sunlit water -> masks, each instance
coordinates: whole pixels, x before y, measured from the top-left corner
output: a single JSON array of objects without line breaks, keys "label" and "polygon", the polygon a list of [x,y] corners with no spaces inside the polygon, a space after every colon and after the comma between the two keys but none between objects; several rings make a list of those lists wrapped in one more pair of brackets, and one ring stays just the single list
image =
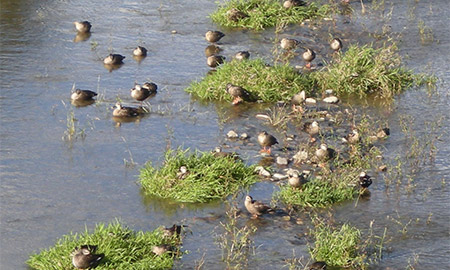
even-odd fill
[{"label": "sunlit water", "polygon": [[[185,237],[183,249],[191,251],[175,267],[181,269],[191,269],[204,254],[205,269],[222,269],[226,266],[220,260],[221,251],[214,240],[221,231],[219,222],[224,220],[224,205],[219,202],[203,205],[186,205],[152,199],[142,195],[137,180],[139,169],[147,160],[160,165],[165,148],[181,146],[209,150],[225,142],[252,164],[260,160],[254,134],[263,129],[282,136],[253,116],[266,106],[247,109],[232,107],[228,104],[202,105],[192,99],[183,91],[192,80],[200,79],[208,70],[204,53],[207,44],[202,35],[209,29],[217,29],[206,16],[217,7],[213,1],[20,1],[1,1],[0,22],[0,106],[1,246],[0,269],[26,269],[25,262],[30,255],[53,245],[56,239],[71,231],[78,232],[102,222],[107,223],[117,218],[135,230],[152,230],[159,226],[180,222],[188,225],[191,232]],[[450,171],[448,136],[450,130],[449,115],[449,88],[450,36],[448,32],[449,5],[442,0],[429,3],[410,1],[396,1],[386,4],[385,16],[393,8],[392,19],[387,21],[391,35],[400,34],[399,48],[407,66],[417,71],[434,72],[440,79],[436,94],[429,98],[426,89],[411,90],[399,96],[392,111],[368,107],[375,115],[389,121],[392,135],[385,143],[385,160],[391,160],[407,152],[410,147],[399,127],[399,117],[411,116],[418,136],[427,136],[426,125],[442,118],[440,128],[434,134],[443,135],[436,143],[438,151],[434,162],[425,165],[414,178],[415,188],[409,193],[403,185],[386,187],[382,174],[376,175],[370,199],[345,203],[330,209],[337,223],[348,222],[366,232],[372,219],[377,234],[388,228],[386,251],[381,261],[370,269],[404,269],[415,255],[419,255],[418,269],[443,269],[449,267],[449,193],[447,185]],[[253,238],[257,247],[249,263],[250,269],[280,269],[286,258],[308,256],[307,238],[302,237],[308,230],[309,216],[299,213],[306,220],[304,225],[284,221],[277,217],[257,221],[241,219],[240,224],[251,223],[259,227]],[[284,35],[302,36],[312,41],[312,45],[319,53],[327,50],[328,33],[341,36],[346,43],[371,42],[368,33],[380,32],[383,23],[379,15],[362,15],[360,3],[356,0],[353,16],[338,18],[336,28],[330,21],[316,29],[298,26],[290,27]],[[119,97],[126,104],[133,103],[128,91],[134,84],[149,80],[156,82],[161,91],[150,101],[153,113],[135,122],[118,125],[111,118],[111,107]],[[229,58],[238,50],[249,50],[253,56],[271,57],[273,29],[259,33],[222,29],[227,35],[222,41],[223,54]],[[89,107],[77,108],[70,104],[70,90],[74,87],[93,90],[102,95],[103,101]],[[84,129],[85,139],[79,138],[71,142],[63,141],[67,116],[73,110],[79,130]],[[93,24],[92,35],[85,42],[74,42],[76,35],[73,24],[74,20],[88,20]],[[253,186],[249,192],[256,198],[269,201],[277,186],[268,181]],[[110,52],[126,55],[125,63],[120,69],[110,72],[103,67],[102,59]],[[430,44],[421,45],[417,27],[419,19],[432,29],[434,41]],[[225,134],[231,129],[249,133],[253,138],[246,144],[226,141]],[[137,44],[149,48],[148,57],[139,63],[132,58],[131,53]],[[136,167],[125,166],[132,161],[137,163]],[[243,193],[237,199],[243,203]]]}]

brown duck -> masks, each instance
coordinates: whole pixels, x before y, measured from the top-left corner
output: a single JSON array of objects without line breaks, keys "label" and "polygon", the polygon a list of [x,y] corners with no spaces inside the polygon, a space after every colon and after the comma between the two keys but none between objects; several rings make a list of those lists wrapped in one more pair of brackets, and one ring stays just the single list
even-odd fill
[{"label": "brown duck", "polygon": [[136,56],[143,57],[147,55],[147,50],[146,48],[141,46],[137,46],[133,51],[133,55]]},{"label": "brown duck", "polygon": [[140,114],[140,110],[138,108],[126,107],[122,106],[120,102],[117,102],[114,109],[113,114],[114,117],[134,117],[139,115]]},{"label": "brown duck", "polygon": [[104,62],[105,65],[118,65],[123,64],[123,60],[126,57],[119,54],[108,54],[110,55],[106,57],[103,62]]},{"label": "brown duck", "polygon": [[104,256],[103,254],[93,254],[95,251],[97,247],[96,246],[88,245],[84,245],[79,248],[78,247],[73,251],[71,255],[72,257],[72,263],[76,269],[87,269],[92,268],[98,265],[98,264]]},{"label": "brown duck", "polygon": [[240,51],[236,53],[235,56],[236,59],[241,61],[242,60],[249,59],[250,55],[251,54],[247,51]]},{"label": "brown duck", "polygon": [[240,86],[234,85],[230,83],[229,82],[226,86],[226,90],[228,94],[230,94],[233,98],[232,104],[235,105],[243,101],[245,101],[249,99],[249,93],[247,90]]},{"label": "brown duck", "polygon": [[89,33],[92,26],[89,21],[79,21],[81,22],[76,21],[74,24],[76,28],[79,33]]},{"label": "brown duck", "polygon": [[296,48],[300,43],[298,40],[286,38],[283,38],[280,42],[280,46],[285,50],[292,50]]},{"label": "brown duck", "polygon": [[252,213],[252,218],[256,218],[266,213],[273,212],[274,210],[270,207],[259,201],[255,201],[250,195],[247,195],[245,199],[245,203],[244,203],[247,210],[251,215]]},{"label": "brown duck", "polygon": [[304,59],[306,63],[305,67],[309,69],[311,68],[311,62],[315,59],[316,55],[315,53],[312,49],[308,48],[307,47],[305,51],[302,55],[303,60]]},{"label": "brown duck", "polygon": [[85,90],[77,89],[71,94],[71,99],[75,101],[88,101],[92,100],[96,95],[97,97],[97,93],[89,90]]},{"label": "brown duck", "polygon": [[278,143],[277,139],[273,136],[269,134],[265,131],[262,132],[258,134],[258,143],[264,148],[260,151],[263,152],[265,152],[269,154],[271,153],[271,146]]},{"label": "brown duck", "polygon": [[330,45],[331,49],[335,51],[336,52],[340,51],[341,50],[343,46],[342,41],[338,38],[334,38],[330,43]]},{"label": "brown duck", "polygon": [[212,68],[215,68],[220,65],[223,64],[226,58],[224,56],[218,55],[212,55],[208,57],[207,58],[207,65]]},{"label": "brown duck", "polygon": [[206,32],[205,37],[206,40],[211,43],[215,43],[219,41],[221,38],[225,36],[225,34],[219,31],[212,31],[210,30]]}]

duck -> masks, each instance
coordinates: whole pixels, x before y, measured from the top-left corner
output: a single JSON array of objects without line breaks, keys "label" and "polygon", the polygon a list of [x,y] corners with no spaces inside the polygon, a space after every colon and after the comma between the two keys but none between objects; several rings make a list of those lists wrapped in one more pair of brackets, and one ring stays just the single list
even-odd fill
[{"label": "duck", "polygon": [[149,89],[146,88],[141,86],[138,84],[137,84],[130,90],[131,94],[131,97],[138,101],[142,101],[141,102],[148,98],[151,94],[149,90]]},{"label": "duck", "polygon": [[115,104],[115,108],[113,112],[113,116],[116,117],[134,117],[139,115],[140,114],[140,110],[138,108],[126,107],[122,106],[120,102],[118,102]]},{"label": "duck", "polygon": [[214,31],[210,30],[206,32],[205,37],[206,40],[211,43],[215,43],[219,41],[219,40],[225,36],[225,34],[219,31]]},{"label": "duck", "polygon": [[167,244],[163,244],[161,245],[157,245],[152,247],[152,252],[158,256],[160,256],[169,251],[171,251],[173,250],[172,246],[171,246]]},{"label": "duck", "polygon": [[218,55],[212,55],[208,57],[207,58],[207,65],[212,68],[215,68],[221,64],[223,64],[226,58],[224,56]]},{"label": "duck", "polygon": [[80,33],[89,33],[91,29],[92,26],[90,22],[86,21],[75,21],[74,24],[76,28],[76,30]]},{"label": "duck", "polygon": [[309,122],[304,124],[303,129],[304,131],[310,135],[310,142],[315,142],[315,138],[312,137],[320,132],[320,128],[318,122],[316,121],[312,121],[314,122]]},{"label": "duck", "polygon": [[176,177],[179,179],[185,179],[190,173],[186,166],[185,167],[184,165],[180,167],[178,173],[177,171]]},{"label": "duck", "polygon": [[359,176],[359,182],[360,186],[364,189],[368,188],[372,183],[372,179],[371,178],[366,172],[361,172]]},{"label": "duck", "polygon": [[280,46],[285,50],[291,50],[296,48],[300,43],[298,40],[286,38],[283,38],[280,42]]},{"label": "duck", "polygon": [[143,88],[147,89],[150,93],[151,96],[151,94],[155,94],[157,93],[157,89],[158,87],[155,83],[151,82],[146,82],[142,85],[142,89]]},{"label": "duck", "polygon": [[304,178],[303,174],[299,174],[299,172],[295,170],[294,170],[288,173],[288,184],[295,189],[300,188],[304,180]]},{"label": "duck", "polygon": [[388,128],[383,128],[379,130],[376,135],[377,138],[381,139],[385,138],[390,135],[390,129]]},{"label": "duck", "polygon": [[182,227],[183,228],[188,226],[184,225],[181,225],[173,224],[171,227],[167,227],[163,228],[163,235],[166,237],[171,237],[175,235],[177,236],[181,234]]},{"label": "duck", "polygon": [[222,151],[222,148],[218,146],[217,148],[216,146],[212,152],[212,154],[216,157],[230,157],[236,160],[240,159],[238,154],[234,152],[226,152]]},{"label": "duck", "polygon": [[278,143],[277,139],[273,136],[269,134],[265,131],[264,131],[260,133],[259,132],[258,139],[257,137],[258,143],[264,148],[260,151],[263,152],[265,152],[269,154],[271,153],[271,146],[277,144],[279,144]]},{"label": "duck", "polygon": [[237,22],[242,19],[249,17],[247,14],[235,8],[229,9],[226,13],[227,16],[230,21]]},{"label": "duck", "polygon": [[315,154],[318,160],[323,162],[327,161],[335,156],[335,150],[328,147],[328,145],[324,143],[323,142],[315,152]]},{"label": "duck", "polygon": [[123,64],[123,59],[127,58],[126,57],[119,54],[109,54],[103,61],[105,65],[118,65]]},{"label": "duck", "polygon": [[301,0],[287,0],[283,2],[283,7],[287,9],[290,8],[297,6],[300,6],[305,5],[305,2]]},{"label": "duck", "polygon": [[262,202],[253,200],[253,198],[249,195],[247,195],[245,199],[244,205],[249,213],[252,214],[252,218],[259,218],[257,217],[267,213],[275,211],[270,207],[263,203]]},{"label": "duck", "polygon": [[327,264],[325,262],[321,261],[318,261],[314,262],[314,263],[310,265],[309,270],[326,270],[327,268]]},{"label": "duck", "polygon": [[229,82],[226,86],[226,90],[228,94],[230,94],[233,98],[232,104],[234,105],[238,104],[243,101],[248,100],[250,95],[248,91],[242,87],[240,86],[234,85],[230,83]]},{"label": "duck", "polygon": [[218,46],[214,44],[212,44],[208,46],[205,49],[205,53],[206,57],[210,57],[211,56],[219,53],[222,49]]},{"label": "duck", "polygon": [[339,38],[335,38],[330,42],[330,46],[333,51],[337,52],[341,50],[343,46],[342,42]]},{"label": "duck", "polygon": [[249,59],[250,55],[251,54],[247,51],[240,51],[235,54],[235,59],[242,61],[243,60]]},{"label": "duck", "polygon": [[71,100],[76,101],[89,101],[93,100],[94,97],[98,95],[96,92],[90,90],[86,90],[76,89],[71,95]]},{"label": "duck", "polygon": [[72,259],[72,263],[75,268],[80,269],[88,269],[97,266],[98,264],[104,256],[103,254],[94,254],[92,253],[96,251],[96,246],[88,245],[82,245],[79,249],[78,247],[71,253]]},{"label": "duck", "polygon": [[304,54],[303,52],[302,57],[306,62],[306,63],[305,67],[309,69],[311,68],[311,62],[315,59],[316,55],[315,53],[312,49],[308,48],[306,48]]},{"label": "duck", "polygon": [[291,99],[292,109],[294,111],[300,111],[302,114],[304,111],[302,107],[300,107],[304,104],[306,97],[306,93],[304,90],[299,93],[295,94]]},{"label": "duck", "polygon": [[359,143],[360,139],[360,137],[359,133],[357,129],[353,129],[351,133],[349,133],[344,139],[343,137],[343,141],[348,143],[351,144],[355,144]]},{"label": "duck", "polygon": [[133,55],[136,56],[143,57],[147,56],[147,50],[146,48],[141,46],[137,46],[133,51]]}]

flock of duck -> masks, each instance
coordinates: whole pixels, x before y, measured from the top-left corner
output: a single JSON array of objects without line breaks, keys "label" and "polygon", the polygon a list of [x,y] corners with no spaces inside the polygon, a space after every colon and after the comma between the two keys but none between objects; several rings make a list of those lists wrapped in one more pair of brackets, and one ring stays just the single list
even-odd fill
[{"label": "flock of duck", "polygon": [[[84,245],[76,248],[72,254],[72,264],[79,269],[86,269],[94,267],[102,260],[104,254],[95,254],[96,246]],[[215,44],[226,35],[219,31],[207,31],[204,38],[211,43],[206,49],[207,65],[213,69],[225,62],[225,57],[217,54],[222,50]],[[152,82],[147,82],[142,85],[136,84],[130,91],[131,97],[141,103],[157,93],[157,85]],[[254,200],[251,196],[247,195],[244,203],[245,207],[254,219],[264,214],[274,212],[272,208],[262,202]],[[94,103],[97,95],[94,91],[77,89],[71,94],[72,104],[82,106]],[[248,101],[250,95],[248,91],[240,86],[228,83],[225,90],[233,99],[232,104],[236,105],[244,101]],[[139,107],[127,107],[117,102],[112,113],[113,117],[124,118],[136,117],[146,111]],[[257,140],[261,147],[261,151],[270,155],[272,146],[279,143],[274,136],[264,131],[257,135]],[[104,65],[110,70],[120,67],[123,63],[125,56],[118,54],[110,54],[103,61]],[[323,142],[315,153],[318,161],[325,162],[334,156],[334,151]],[[317,120],[304,125],[304,131],[310,135],[310,143],[315,141],[314,135],[319,134],[320,129]],[[287,51],[291,51],[302,45],[298,40],[287,38],[283,38],[280,42],[280,47]],[[294,188],[299,188],[303,180],[303,175],[294,171],[289,174],[288,183]],[[305,49],[302,55],[308,69],[312,68],[311,63],[317,55],[312,49],[301,46]],[[89,34],[92,26],[88,21],[74,22],[78,34]],[[292,100],[293,110],[302,110],[301,106],[305,100],[305,93],[303,92],[294,96]],[[354,144],[360,141],[359,132],[355,129],[343,139],[350,144]],[[371,177],[364,172],[360,176],[360,187],[367,188],[372,182]],[[133,50],[133,57],[145,58],[147,54],[147,48],[139,46]],[[336,53],[342,49],[342,41],[338,38],[334,38],[329,45]],[[156,255],[160,255],[170,250],[166,245],[153,246],[153,251]],[[182,225],[173,225],[173,227],[164,229],[167,234],[180,234]],[[246,51],[238,51],[234,57],[238,60],[244,60],[250,58],[250,53]],[[295,0],[288,0],[283,3],[286,8],[295,5],[299,5],[303,1]],[[326,264],[322,262],[312,264],[310,269],[326,269]],[[229,14],[232,18],[242,16],[239,12],[230,9]]]}]

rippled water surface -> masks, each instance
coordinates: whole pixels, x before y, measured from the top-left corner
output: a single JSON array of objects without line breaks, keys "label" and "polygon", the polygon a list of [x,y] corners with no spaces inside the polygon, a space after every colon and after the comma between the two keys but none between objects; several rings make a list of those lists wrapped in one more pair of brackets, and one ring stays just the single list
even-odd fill
[{"label": "rippled water surface", "polygon": [[[282,138],[281,134],[255,119],[254,114],[265,111],[265,105],[252,108],[233,107],[228,104],[200,104],[183,91],[191,81],[200,79],[208,70],[204,53],[207,44],[202,35],[209,29],[218,29],[207,16],[216,8],[214,1],[84,1],[48,1],[2,0],[0,12],[0,142],[1,212],[0,269],[26,269],[25,262],[30,255],[53,245],[56,239],[71,231],[78,232],[102,222],[106,223],[118,218],[135,230],[152,230],[159,226],[180,222],[187,224],[192,232],[185,237],[183,249],[191,251],[177,263],[176,269],[192,269],[204,253],[205,269],[225,269],[220,260],[221,252],[214,240],[220,231],[219,221],[224,221],[224,205],[220,202],[202,205],[177,204],[144,197],[136,180],[141,166],[148,160],[160,165],[165,148],[181,146],[209,150],[225,142],[252,164],[260,161],[254,134],[264,128]],[[365,43],[374,41],[368,33],[380,33],[384,24],[388,32],[400,40],[399,48],[407,67],[436,74],[440,79],[435,94],[430,97],[425,88],[408,91],[398,97],[391,111],[381,107],[365,106],[373,115],[389,122],[392,134],[383,146],[386,161],[404,155],[410,147],[399,125],[399,118],[409,117],[418,136],[424,140],[429,136],[442,135],[435,143],[438,151],[433,162],[422,165],[421,171],[413,177],[415,186],[410,192],[403,185],[386,187],[382,175],[376,175],[370,199],[341,204],[329,210],[337,223],[348,222],[366,232],[373,219],[376,233],[380,234],[387,227],[389,240],[382,261],[370,269],[404,269],[417,254],[420,260],[415,269],[449,269],[450,243],[449,239],[450,207],[448,184],[450,171],[449,122],[450,36],[448,32],[450,8],[446,0],[434,1],[394,1],[385,3],[386,12],[362,14],[359,1],[350,4],[354,10],[352,15],[337,17],[336,26],[331,20],[315,27],[291,26],[282,36],[306,37],[318,52],[318,63],[323,59],[329,34],[341,36],[346,43]],[[307,240],[301,236],[308,230],[306,225],[268,218],[258,221],[241,219],[257,226],[258,230],[253,237],[257,248],[249,263],[250,269],[280,269],[292,255],[308,257]],[[116,124],[111,117],[111,107],[119,97],[125,104],[133,103],[128,91],[136,82],[141,83],[150,80],[156,82],[161,90],[150,102],[154,112],[136,122]],[[256,57],[270,58],[274,31],[256,32],[221,29],[227,35],[222,41],[223,54],[229,58],[238,50],[248,50]],[[101,94],[103,101],[87,107],[77,108],[70,104],[70,92],[74,85],[78,88],[95,90]],[[85,137],[70,142],[61,140],[67,128],[66,120],[73,111],[78,128],[84,130]],[[268,202],[278,187],[269,181],[253,185],[250,191],[254,197]],[[104,68],[101,60],[110,52],[126,55],[124,66],[111,72]],[[72,23],[77,20],[89,20],[93,25],[92,34],[86,41],[79,41]],[[245,144],[226,141],[225,134],[230,129],[249,133],[253,138]],[[420,19],[433,30],[434,42],[421,45],[418,27]],[[138,44],[149,48],[148,57],[140,62],[134,60],[131,53]],[[440,126],[432,133],[428,127],[439,120]],[[135,167],[126,166],[124,160],[138,163]],[[282,155],[280,148],[276,148],[275,155]],[[243,193],[237,199],[243,203]]]}]

